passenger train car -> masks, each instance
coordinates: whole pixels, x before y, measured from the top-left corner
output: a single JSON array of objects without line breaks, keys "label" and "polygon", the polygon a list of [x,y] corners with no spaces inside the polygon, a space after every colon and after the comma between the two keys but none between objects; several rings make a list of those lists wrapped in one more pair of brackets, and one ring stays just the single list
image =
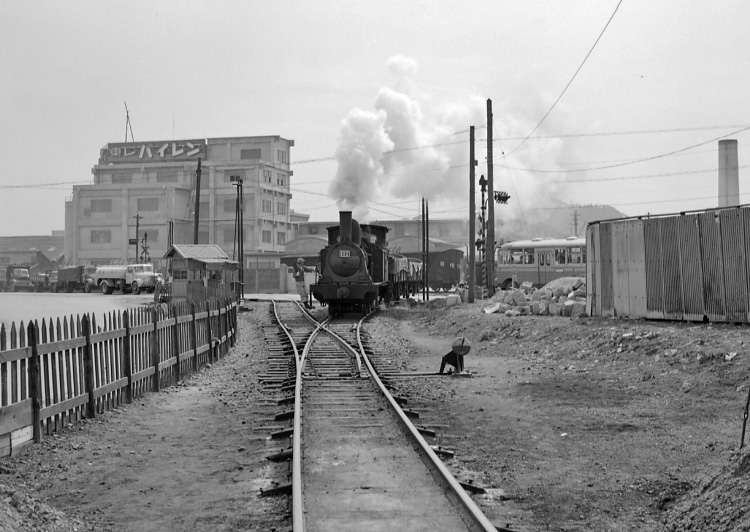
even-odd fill
[{"label": "passenger train car", "polygon": [[586,277],[586,239],[576,237],[568,237],[564,239],[549,239],[535,238],[531,240],[523,240],[505,243],[497,249],[495,285],[505,290],[514,286],[518,286],[524,282],[530,282],[535,286],[539,287],[561,277]]},{"label": "passenger train car", "polygon": [[353,219],[351,211],[340,211],[339,226],[328,227],[328,245],[320,251],[319,262],[320,275],[316,283],[309,287],[313,297],[320,302],[328,305],[330,316],[349,311],[368,313],[381,301],[386,302],[418,293],[422,287],[422,264],[420,260],[389,252],[386,239],[388,228],[380,225],[361,225]]}]

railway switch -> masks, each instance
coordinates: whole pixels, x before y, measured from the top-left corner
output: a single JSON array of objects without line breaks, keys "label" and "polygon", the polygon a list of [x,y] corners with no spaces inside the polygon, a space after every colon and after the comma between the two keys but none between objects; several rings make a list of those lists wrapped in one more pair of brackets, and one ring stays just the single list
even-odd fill
[{"label": "railway switch", "polygon": [[460,376],[458,375],[468,376],[472,375],[464,370],[464,356],[468,354],[471,348],[470,344],[467,338],[463,337],[459,337],[453,340],[451,351],[442,357],[441,365],[439,373],[442,374],[444,371],[447,364],[454,368],[453,375]]}]

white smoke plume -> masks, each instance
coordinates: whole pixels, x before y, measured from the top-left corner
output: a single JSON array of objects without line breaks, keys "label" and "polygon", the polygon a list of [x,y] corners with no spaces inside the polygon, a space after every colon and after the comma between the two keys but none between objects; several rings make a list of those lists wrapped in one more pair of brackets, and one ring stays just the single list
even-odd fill
[{"label": "white smoke plume", "polygon": [[[417,66],[415,61],[397,55],[388,61],[388,67],[394,78],[393,86],[380,89],[375,99],[373,112],[354,108],[341,123],[341,139],[335,157],[338,162],[337,173],[329,188],[329,194],[337,201],[339,208],[354,211],[355,219],[366,220],[371,202],[384,202],[386,197],[404,199],[424,197],[429,200],[468,198],[467,179],[468,164],[467,131],[470,124],[482,123],[484,100],[478,97],[470,98],[468,102],[439,104],[429,95],[419,91],[415,81]],[[464,135],[455,135],[459,131],[464,131]]]},{"label": "white smoke plume", "polygon": [[[367,220],[372,203],[384,203],[389,198],[418,200],[421,196],[430,201],[430,214],[458,208],[454,217],[465,217],[468,212],[469,126],[475,125],[477,139],[475,157],[479,162],[476,178],[486,171],[485,143],[480,141],[486,134],[486,98],[478,95],[467,96],[458,101],[448,101],[420,90],[416,82],[417,64],[409,58],[395,56],[386,63],[394,80],[391,86],[382,88],[375,98],[373,111],[353,109],[341,123],[341,139],[335,155],[339,167],[328,191],[342,210],[352,210],[355,218],[363,222]],[[495,166],[495,190],[505,190],[513,197],[509,205],[495,206],[497,226],[512,226],[519,231],[535,217],[529,206],[532,197],[534,207],[552,203],[557,188],[548,184],[549,178],[537,179],[532,174],[515,172],[511,175],[505,170]],[[560,155],[563,146],[559,138],[542,141],[529,141],[509,165],[533,167],[548,166]],[[535,125],[496,107],[493,115],[502,117],[493,124],[495,139],[512,136],[520,131],[529,131]],[[510,147],[495,143],[494,164],[503,166],[502,150]],[[480,210],[479,186],[477,185],[477,215]]]}]

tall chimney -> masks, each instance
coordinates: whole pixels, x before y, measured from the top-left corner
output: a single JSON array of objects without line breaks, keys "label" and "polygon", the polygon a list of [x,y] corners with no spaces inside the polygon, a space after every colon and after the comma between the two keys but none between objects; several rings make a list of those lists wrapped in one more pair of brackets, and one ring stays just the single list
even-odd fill
[{"label": "tall chimney", "polygon": [[737,140],[731,139],[719,140],[718,161],[718,207],[730,207],[740,205],[738,162],[738,145]]},{"label": "tall chimney", "polygon": [[352,242],[352,211],[340,211],[340,242]]}]

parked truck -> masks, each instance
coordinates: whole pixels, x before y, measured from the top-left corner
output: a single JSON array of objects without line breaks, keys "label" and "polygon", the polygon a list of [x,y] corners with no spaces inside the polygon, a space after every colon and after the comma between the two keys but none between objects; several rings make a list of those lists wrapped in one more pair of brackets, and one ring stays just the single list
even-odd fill
[{"label": "parked truck", "polygon": [[92,277],[92,285],[101,291],[104,295],[111,294],[116,288],[123,293],[131,292],[136,295],[143,291],[154,292],[156,287],[156,279],[152,264],[131,264],[129,265],[114,265],[98,266]]},{"label": "parked truck", "polygon": [[52,283],[52,291],[55,292],[61,291],[70,293],[76,290],[81,290],[90,294],[92,287],[92,281],[88,267],[80,266],[70,266],[62,267],[57,270],[56,280]]},{"label": "parked truck", "polygon": [[42,272],[31,270],[30,273],[30,279],[32,283],[33,287],[33,291],[39,292],[43,292],[52,291],[53,286],[52,282],[53,276],[51,275],[55,272],[48,271]]},{"label": "parked truck", "polygon": [[5,269],[5,273],[3,281],[3,290],[12,292],[23,291],[35,291],[35,286],[30,277],[30,265],[26,264],[8,264]]}]

